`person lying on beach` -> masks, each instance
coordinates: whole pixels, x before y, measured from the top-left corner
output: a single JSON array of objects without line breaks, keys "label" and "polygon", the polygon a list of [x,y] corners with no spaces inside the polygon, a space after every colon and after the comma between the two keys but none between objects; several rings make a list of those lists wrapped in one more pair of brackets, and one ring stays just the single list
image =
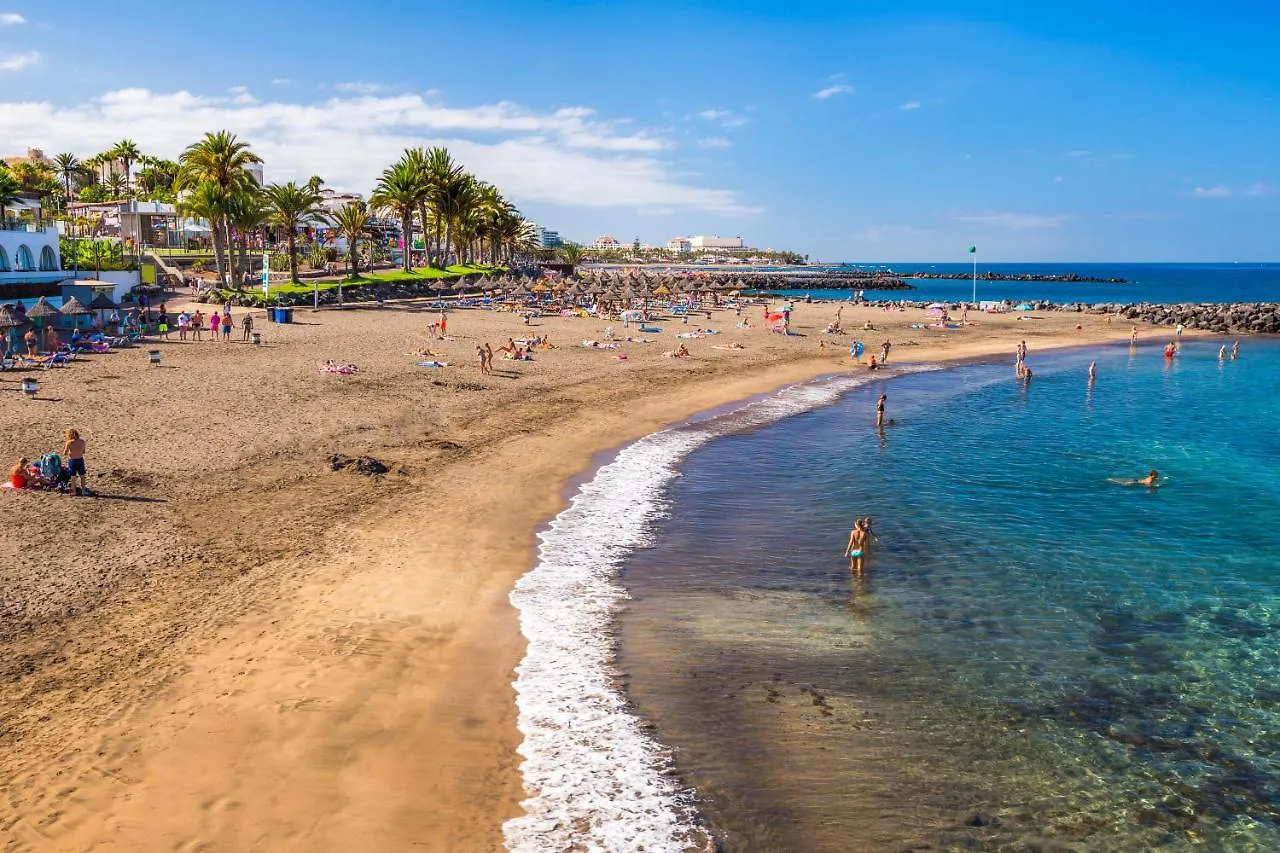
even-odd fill
[{"label": "person lying on beach", "polygon": [[1149,488],[1156,488],[1160,486],[1160,475],[1156,469],[1151,469],[1145,477],[1139,478],[1108,478],[1108,482],[1126,486],[1141,486]]},{"label": "person lying on beach", "polygon": [[725,345],[713,345],[713,349],[728,350],[743,350],[747,348],[744,345],[738,342]]},{"label": "person lying on beach", "polygon": [[669,351],[664,352],[664,356],[674,358],[685,358],[690,357],[690,353],[687,349],[685,345],[681,344],[677,350]]}]

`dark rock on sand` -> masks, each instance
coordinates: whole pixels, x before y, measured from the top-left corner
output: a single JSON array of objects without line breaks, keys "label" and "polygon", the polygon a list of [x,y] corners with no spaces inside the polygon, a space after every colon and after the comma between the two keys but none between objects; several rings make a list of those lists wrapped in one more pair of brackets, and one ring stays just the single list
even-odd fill
[{"label": "dark rock on sand", "polygon": [[329,466],[332,471],[350,470],[368,476],[387,474],[390,469],[380,461],[368,456],[359,456],[354,458],[339,454],[332,454],[329,458]]}]

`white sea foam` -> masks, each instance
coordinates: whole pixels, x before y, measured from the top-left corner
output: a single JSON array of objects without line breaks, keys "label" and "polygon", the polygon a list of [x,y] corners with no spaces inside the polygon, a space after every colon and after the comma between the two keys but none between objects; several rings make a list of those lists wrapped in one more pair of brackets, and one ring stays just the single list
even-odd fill
[{"label": "white sea foam", "polygon": [[664,510],[663,490],[687,454],[720,434],[769,423],[833,402],[842,392],[879,377],[863,375],[792,386],[712,419],[655,433],[626,447],[581,488],[564,511],[541,533],[538,565],[519,580],[511,594],[528,647],[515,681],[520,727],[525,814],[504,824],[506,848],[517,853],[580,851],[668,853],[712,849],[714,843],[698,822],[691,793],[682,789],[671,774],[671,756],[631,711],[615,679],[611,630],[616,607],[628,594],[616,581],[619,567],[632,551],[645,543],[652,523]]}]

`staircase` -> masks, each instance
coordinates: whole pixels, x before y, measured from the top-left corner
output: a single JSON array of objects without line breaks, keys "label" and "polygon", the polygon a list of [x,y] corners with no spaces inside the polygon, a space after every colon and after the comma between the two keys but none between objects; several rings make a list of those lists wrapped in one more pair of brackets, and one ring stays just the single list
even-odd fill
[{"label": "staircase", "polygon": [[184,273],[177,267],[169,264],[159,255],[149,251],[145,251],[142,256],[144,260],[154,263],[161,274],[165,276],[172,276],[177,283],[175,286],[181,287],[184,280]]}]

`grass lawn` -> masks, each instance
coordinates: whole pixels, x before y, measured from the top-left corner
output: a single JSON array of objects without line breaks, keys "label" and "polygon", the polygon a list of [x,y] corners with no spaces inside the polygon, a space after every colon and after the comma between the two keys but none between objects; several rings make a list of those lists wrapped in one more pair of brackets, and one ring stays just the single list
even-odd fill
[{"label": "grass lawn", "polygon": [[[504,268],[481,265],[453,265],[444,270],[433,268],[422,268],[406,273],[402,270],[395,270],[382,273],[371,273],[354,278],[346,277],[341,282],[343,289],[355,289],[372,284],[414,282],[421,283],[454,279],[466,275],[501,273]],[[335,291],[339,285],[339,281],[323,281],[318,283],[308,282],[290,282],[270,286],[267,299],[271,299],[278,295],[312,294],[316,289],[322,292]],[[261,295],[261,286],[254,288],[247,288],[246,292]],[[229,295],[236,292],[223,290]]]}]

